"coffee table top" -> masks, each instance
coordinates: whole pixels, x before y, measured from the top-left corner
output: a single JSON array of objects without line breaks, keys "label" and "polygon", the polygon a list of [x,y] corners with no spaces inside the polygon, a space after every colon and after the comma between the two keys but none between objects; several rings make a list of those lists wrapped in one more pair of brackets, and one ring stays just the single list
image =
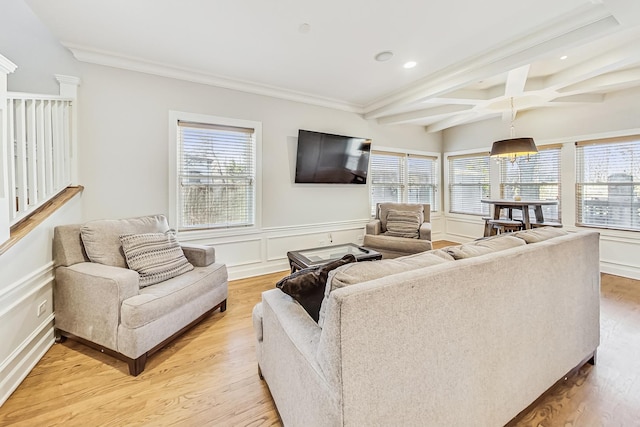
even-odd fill
[{"label": "coffee table top", "polygon": [[381,259],[381,254],[374,250],[365,248],[351,243],[307,249],[296,251],[291,251],[287,253],[289,259],[294,261],[298,264],[303,264],[299,266],[303,268],[315,265],[322,264],[341,258],[347,254],[353,254],[359,260]]}]

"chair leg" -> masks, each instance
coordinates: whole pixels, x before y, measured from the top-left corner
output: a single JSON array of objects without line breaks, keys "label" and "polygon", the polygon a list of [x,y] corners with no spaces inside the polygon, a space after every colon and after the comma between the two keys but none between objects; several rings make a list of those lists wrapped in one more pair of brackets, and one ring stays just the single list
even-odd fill
[{"label": "chair leg", "polygon": [[260,379],[263,380],[264,380],[264,377],[262,373],[260,365],[258,365],[258,374]]},{"label": "chair leg", "polygon": [[490,223],[489,222],[490,218],[485,218],[484,233],[484,237],[488,237],[491,236],[492,231],[492,227]]},{"label": "chair leg", "polygon": [[130,375],[134,376],[138,376],[142,372],[144,371],[147,359],[147,353],[144,354],[135,359],[128,359],[127,362],[129,367],[129,371]]}]

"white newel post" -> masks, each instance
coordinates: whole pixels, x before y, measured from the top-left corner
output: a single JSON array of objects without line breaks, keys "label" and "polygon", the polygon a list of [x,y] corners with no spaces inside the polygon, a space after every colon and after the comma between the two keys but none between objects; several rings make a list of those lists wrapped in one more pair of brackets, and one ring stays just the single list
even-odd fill
[{"label": "white newel post", "polygon": [[9,144],[7,132],[7,78],[8,74],[13,73],[17,66],[5,57],[0,54],[0,245],[9,239],[10,233],[10,226],[9,189],[8,162],[12,160],[8,158],[8,144]]},{"label": "white newel post", "polygon": [[78,168],[77,145],[77,134],[78,124],[77,120],[78,102],[78,87],[81,81],[78,77],[55,74],[55,77],[59,85],[59,95],[63,97],[73,99],[71,111],[71,143],[69,151],[69,155],[71,167],[71,184],[78,184]]}]

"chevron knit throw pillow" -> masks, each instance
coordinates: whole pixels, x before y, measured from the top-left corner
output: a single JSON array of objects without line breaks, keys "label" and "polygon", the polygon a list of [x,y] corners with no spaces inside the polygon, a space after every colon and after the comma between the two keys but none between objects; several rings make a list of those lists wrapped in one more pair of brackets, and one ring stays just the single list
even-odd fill
[{"label": "chevron knit throw pillow", "polygon": [[137,271],[139,275],[139,284],[141,288],[167,280],[194,269],[193,265],[188,262],[176,238],[174,230],[170,230],[165,233],[151,233],[122,235],[120,238],[127,263],[130,269]]}]

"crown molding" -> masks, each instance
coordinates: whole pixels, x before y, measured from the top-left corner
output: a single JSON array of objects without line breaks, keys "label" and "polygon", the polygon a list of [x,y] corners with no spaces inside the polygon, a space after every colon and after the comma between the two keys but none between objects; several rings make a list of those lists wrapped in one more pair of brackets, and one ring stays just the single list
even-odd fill
[{"label": "crown molding", "polygon": [[17,67],[18,66],[2,55],[0,55],[0,73],[9,74],[14,72]]},{"label": "crown molding", "polygon": [[271,97],[318,106],[362,114],[364,106],[339,100],[317,96],[310,94],[252,82],[215,75],[205,72],[163,63],[156,62],[95,49],[62,41],[63,46],[70,50],[76,59],[83,62],[101,65],[181,80]]}]

